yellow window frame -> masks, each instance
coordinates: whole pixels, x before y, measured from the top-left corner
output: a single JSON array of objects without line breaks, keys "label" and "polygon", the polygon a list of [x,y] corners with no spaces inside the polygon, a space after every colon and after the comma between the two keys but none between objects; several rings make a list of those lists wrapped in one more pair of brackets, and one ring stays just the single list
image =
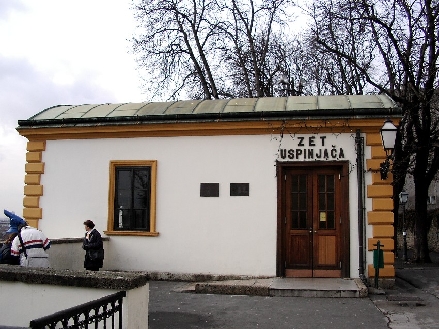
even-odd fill
[{"label": "yellow window frame", "polygon": [[[158,236],[159,234],[156,230],[156,189],[157,167],[157,160],[115,160],[110,162],[109,169],[108,215],[107,230],[103,232],[107,235],[136,236]],[[131,167],[135,166],[140,167],[144,166],[151,168],[151,184],[150,207],[150,229],[148,232],[138,231],[118,231],[114,230],[114,203],[115,195],[116,173],[116,167]]]}]

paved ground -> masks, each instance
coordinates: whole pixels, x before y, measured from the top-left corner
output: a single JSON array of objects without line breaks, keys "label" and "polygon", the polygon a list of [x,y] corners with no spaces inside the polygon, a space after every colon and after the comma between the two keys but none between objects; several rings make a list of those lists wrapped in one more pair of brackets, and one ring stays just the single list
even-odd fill
[{"label": "paved ground", "polygon": [[425,329],[439,328],[439,253],[430,253],[433,264],[417,264],[408,262],[404,264],[400,257],[396,263],[396,284],[395,289],[385,291],[386,295],[370,295],[369,297],[377,307],[387,318],[389,322],[389,328],[396,329],[416,329],[420,328]]},{"label": "paved ground", "polygon": [[340,329],[365,328],[384,329],[388,328],[386,319],[383,315],[374,305],[369,298],[316,298],[294,297],[268,297],[233,295],[211,295],[176,292],[181,284],[174,282],[150,282],[149,329],[178,328],[226,328],[230,329],[265,328],[287,329],[300,328],[308,329],[323,328],[336,328]]},{"label": "paved ground", "polygon": [[304,329],[350,329],[354,328],[397,329],[439,328],[439,257],[434,256],[432,265],[403,264],[400,260],[397,265],[397,276],[395,289],[377,292],[380,294],[371,294],[366,298],[317,298],[295,297],[271,297],[183,293],[185,283],[150,281],[149,329],[180,328],[210,328],[245,329],[249,328]]}]

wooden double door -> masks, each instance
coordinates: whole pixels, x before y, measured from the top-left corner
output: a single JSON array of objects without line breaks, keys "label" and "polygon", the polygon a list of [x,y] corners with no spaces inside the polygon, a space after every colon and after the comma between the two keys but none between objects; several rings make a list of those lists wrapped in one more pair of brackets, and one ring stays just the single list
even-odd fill
[{"label": "wooden double door", "polygon": [[278,241],[278,275],[289,277],[349,277],[348,268],[349,243],[349,231],[348,206],[349,202],[348,191],[348,175],[346,163],[323,163],[316,164],[278,165],[280,177],[280,198],[279,202],[280,212],[278,223],[280,227]]}]

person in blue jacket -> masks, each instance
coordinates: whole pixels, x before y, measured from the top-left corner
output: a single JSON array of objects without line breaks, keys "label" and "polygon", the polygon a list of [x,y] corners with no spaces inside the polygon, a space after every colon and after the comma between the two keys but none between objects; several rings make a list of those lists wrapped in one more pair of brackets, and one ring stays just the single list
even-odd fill
[{"label": "person in blue jacket", "polygon": [[5,264],[16,265],[20,265],[19,258],[15,257],[12,257],[11,252],[11,250],[12,242],[17,235],[18,231],[16,232],[11,232],[11,228],[6,232],[10,234],[9,235],[6,241],[1,245],[0,250],[0,264]]},{"label": "person in blue jacket", "polygon": [[26,223],[22,218],[18,216],[11,212],[4,210],[5,215],[10,218],[10,227],[6,232],[8,236],[7,240],[1,245],[0,250],[0,263],[3,264],[20,265],[20,258],[11,256],[11,250],[12,242],[18,234],[18,227],[21,225],[25,225]]}]

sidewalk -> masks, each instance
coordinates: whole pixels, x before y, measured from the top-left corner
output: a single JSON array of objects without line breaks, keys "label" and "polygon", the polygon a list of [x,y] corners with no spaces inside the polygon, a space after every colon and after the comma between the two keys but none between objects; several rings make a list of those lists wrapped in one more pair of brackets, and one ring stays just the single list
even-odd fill
[{"label": "sidewalk", "polygon": [[397,281],[402,287],[396,285],[395,289],[401,288],[403,289],[407,288],[407,284],[417,289],[425,291],[439,298],[439,253],[431,251],[430,256],[432,263],[426,263],[420,264],[412,262],[412,251],[408,250],[408,261],[404,262],[401,257],[397,258],[395,262],[396,277]]},{"label": "sidewalk", "polygon": [[[396,271],[396,279],[394,289],[386,290],[380,295],[369,294],[369,297],[375,305],[387,318],[389,322],[389,328],[396,329],[410,329],[439,328],[439,287],[439,253],[429,253],[433,263],[425,264],[419,264],[411,262],[405,262],[400,258],[396,259],[395,265]],[[409,251],[409,260],[411,259],[411,251]]]},{"label": "sidewalk", "polygon": [[[188,283],[180,287],[180,292],[207,294],[240,295],[282,297],[309,297],[334,298],[341,297],[350,298],[367,297],[369,293],[376,294],[386,294],[394,296],[400,290],[407,291],[406,282],[415,287],[421,287],[423,282],[419,282],[419,270],[424,269],[432,269],[430,277],[435,278],[439,272],[439,253],[431,253],[433,264],[417,264],[409,262],[403,262],[402,257],[395,259],[396,278],[401,280],[396,280],[394,288],[387,291],[380,289],[377,290],[372,287],[368,287],[359,279],[321,278],[279,278],[232,280],[203,282],[195,283]],[[409,250],[409,257],[412,257],[412,252]],[[439,297],[439,286],[436,293]],[[428,276],[428,270],[423,273]]]},{"label": "sidewalk", "polygon": [[[433,254],[433,264],[422,264],[405,263],[399,258],[396,263],[396,283],[394,289],[376,291],[380,294],[369,294],[367,298],[331,298],[343,296],[339,293],[334,296],[325,296],[330,298],[308,298],[307,294],[314,294],[317,287],[321,293],[348,291],[352,286],[354,280],[334,279],[292,279],[276,278],[253,280],[237,280],[217,282],[191,283],[186,282],[150,281],[149,329],[188,328],[213,329],[211,328],[232,329],[274,328],[279,329],[313,329],[317,328],[334,329],[370,328],[379,329],[424,329],[439,328],[439,254]],[[287,297],[284,287],[293,288],[303,297]]]},{"label": "sidewalk", "polygon": [[257,328],[266,329],[353,329],[389,329],[388,322],[383,314],[373,303],[369,298],[318,298],[296,297],[278,297],[247,295],[232,295],[201,293],[181,293],[187,290],[189,283],[165,281],[150,281],[149,319],[149,329],[187,329],[191,328],[206,329],[253,329]]}]

